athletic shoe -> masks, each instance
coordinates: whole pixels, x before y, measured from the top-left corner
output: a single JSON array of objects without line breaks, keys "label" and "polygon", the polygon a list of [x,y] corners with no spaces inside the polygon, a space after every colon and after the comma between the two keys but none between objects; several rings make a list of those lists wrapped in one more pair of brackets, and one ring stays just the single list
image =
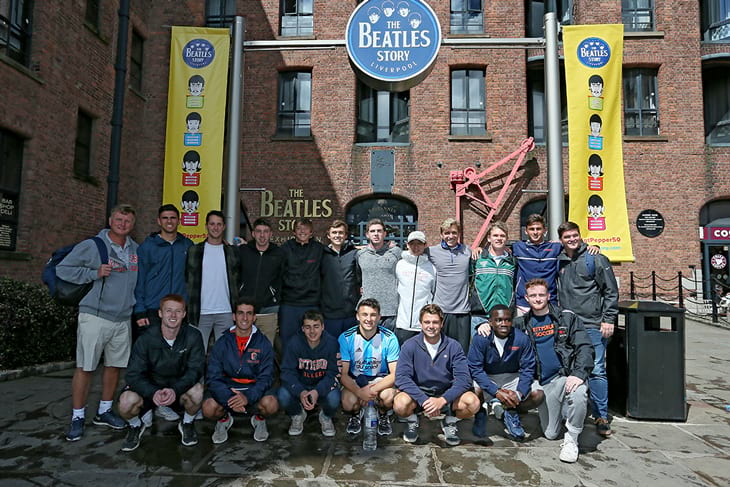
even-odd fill
[{"label": "athletic shoe", "polygon": [[594,422],[596,426],[596,430],[599,435],[606,437],[610,436],[612,433],[609,422],[606,418],[597,418]]},{"label": "athletic shoe", "polygon": [[302,410],[299,414],[291,416],[291,424],[287,433],[291,436],[296,436],[300,435],[303,431],[304,426],[304,422],[307,417],[306,411]]},{"label": "athletic shoe", "polygon": [[121,451],[130,452],[136,450],[139,446],[141,441],[141,437],[144,432],[147,429],[143,423],[141,426],[136,427],[130,426],[128,431],[127,436],[122,446]]},{"label": "athletic shoe", "polygon": [[510,409],[504,411],[503,421],[506,428],[508,434],[513,440],[518,441],[523,441],[525,437],[525,432],[521,424],[520,420],[519,415],[516,410]]},{"label": "athletic shoe", "polygon": [[167,421],[176,421],[180,420],[180,415],[168,406],[158,406],[155,411],[155,416],[159,417]]},{"label": "athletic shoe", "polygon": [[70,424],[69,429],[66,434],[66,440],[71,442],[80,440],[83,435],[84,431],[85,423],[85,418],[73,418]]},{"label": "athletic shoe", "polygon": [[229,414],[225,414],[227,415],[216,422],[216,423],[214,432],[212,436],[212,442],[215,444],[220,444],[226,442],[228,438],[228,431],[231,427],[233,423],[233,417]]},{"label": "athletic shoe", "polygon": [[444,438],[446,443],[451,446],[455,446],[460,444],[460,439],[458,435],[458,430],[456,422],[448,423],[444,419],[441,422],[441,427],[444,434]]},{"label": "athletic shoe", "polygon": [[120,430],[127,427],[127,423],[121,418],[115,414],[111,409],[101,414],[97,414],[93,419],[93,422],[95,425],[106,426],[116,430]]},{"label": "athletic shoe", "polygon": [[500,401],[493,401],[492,404],[492,411],[494,415],[497,420],[503,420],[504,413],[504,409]]},{"label": "athletic shoe", "polygon": [[251,417],[251,424],[254,428],[254,432],[253,437],[255,441],[260,442],[266,441],[268,439],[269,435],[265,419],[258,420],[256,415]]},{"label": "athletic shoe", "polygon": [[406,424],[406,428],[403,434],[403,440],[409,443],[414,443],[417,441],[419,433],[418,434],[419,424],[417,420],[415,421],[408,421]]},{"label": "athletic shoe", "polygon": [[322,434],[326,437],[334,437],[336,433],[335,427],[331,418],[325,414],[321,409],[319,415],[319,420],[321,427]]},{"label": "athletic shoe", "polygon": [[390,422],[390,419],[387,413],[383,414],[379,414],[378,423],[378,435],[383,436],[388,436],[392,434],[392,426]]},{"label": "athletic shoe", "polygon": [[578,446],[570,436],[571,435],[565,434],[563,442],[561,444],[561,450],[559,455],[559,459],[564,462],[569,463],[574,463],[577,461],[579,454],[579,450]]},{"label": "athletic shoe", "polygon": [[472,430],[473,435],[480,438],[483,438],[487,436],[487,412],[482,408],[476,413],[474,418]]},{"label": "athletic shoe", "polygon": [[195,446],[198,442],[197,434],[193,422],[187,423],[183,423],[182,421],[178,423],[178,429],[181,434],[181,443],[185,446]]},{"label": "athletic shoe", "polygon": [[346,430],[348,434],[356,435],[360,433],[362,428],[361,417],[359,413],[354,413],[356,414],[351,415],[348,421],[347,425]]}]

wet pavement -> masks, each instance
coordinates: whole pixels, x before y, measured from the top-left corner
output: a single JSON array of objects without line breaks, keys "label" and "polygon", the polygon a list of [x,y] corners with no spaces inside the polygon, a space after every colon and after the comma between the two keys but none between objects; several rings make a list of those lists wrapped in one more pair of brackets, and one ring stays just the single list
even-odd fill
[{"label": "wet pavement", "polygon": [[[604,440],[588,422],[580,440],[580,458],[574,465],[559,462],[560,441],[549,441],[540,436],[536,412],[524,417],[523,423],[530,436],[521,444],[505,438],[502,426],[491,416],[488,423],[489,441],[478,440],[471,435],[471,420],[460,422],[461,446],[446,447],[437,423],[423,420],[418,443],[411,445],[401,439],[403,425],[396,423],[391,438],[380,438],[377,452],[362,452],[361,438],[350,438],[344,431],[344,417],[336,419],[337,435],[332,439],[322,438],[316,413],[307,419],[303,436],[291,438],[287,435],[289,419],[282,413],[269,420],[270,440],[256,444],[248,418],[237,418],[226,443],[214,446],[210,439],[214,425],[207,421],[196,421],[200,442],[196,447],[182,447],[176,424],[156,418],[152,429],[145,432],[140,448],[130,453],[119,452],[125,434],[92,425],[89,417],[83,439],[72,444],[63,439],[70,411],[70,389],[71,369],[0,382],[0,486],[90,485],[219,486],[408,486],[463,485],[502,486],[522,485],[597,486],[730,486],[730,413],[724,409],[730,402],[730,330],[688,320],[686,326],[686,377],[689,412],[687,423],[637,421],[614,415],[612,425],[614,435]],[[89,403],[96,408],[100,384],[97,376]]]}]

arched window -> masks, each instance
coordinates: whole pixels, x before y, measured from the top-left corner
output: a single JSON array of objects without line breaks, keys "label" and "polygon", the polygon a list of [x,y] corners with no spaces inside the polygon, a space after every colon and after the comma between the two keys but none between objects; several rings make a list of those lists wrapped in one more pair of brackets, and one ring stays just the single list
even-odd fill
[{"label": "arched window", "polygon": [[388,236],[387,240],[395,241],[399,246],[404,247],[409,233],[417,229],[418,225],[418,211],[415,205],[408,200],[387,195],[381,196],[372,196],[352,202],[347,206],[346,217],[350,237],[354,244],[367,244],[366,225],[368,221],[374,218],[380,219],[384,222]]}]

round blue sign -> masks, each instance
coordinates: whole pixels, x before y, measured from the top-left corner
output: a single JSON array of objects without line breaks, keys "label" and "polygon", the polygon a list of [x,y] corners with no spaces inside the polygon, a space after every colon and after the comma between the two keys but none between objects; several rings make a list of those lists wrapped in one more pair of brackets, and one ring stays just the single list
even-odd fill
[{"label": "round blue sign", "polygon": [[591,37],[585,39],[579,43],[577,50],[577,56],[582,64],[590,68],[600,68],[604,66],[609,62],[611,54],[610,48],[607,42],[602,39],[595,37]]},{"label": "round blue sign", "polygon": [[205,39],[193,39],[185,45],[182,51],[182,56],[185,63],[192,68],[198,69],[208,66],[213,60],[215,56],[215,50],[212,44]]},{"label": "round blue sign", "polygon": [[412,79],[428,70],[436,59],[441,42],[441,30],[437,16],[428,4],[420,0],[369,0],[359,4],[349,19],[346,30],[346,45],[349,57],[355,67],[367,76],[384,82],[395,83]]}]

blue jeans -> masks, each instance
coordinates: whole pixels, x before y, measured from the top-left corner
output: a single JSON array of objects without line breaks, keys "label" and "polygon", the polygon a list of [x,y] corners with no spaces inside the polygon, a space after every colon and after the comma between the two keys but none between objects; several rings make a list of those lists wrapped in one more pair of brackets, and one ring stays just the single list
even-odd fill
[{"label": "blue jeans", "polygon": [[[303,409],[300,402],[299,397],[295,397],[288,388],[281,386],[277,392],[280,408],[284,409],[287,415],[292,416],[300,413]],[[331,418],[336,414],[340,407],[340,402],[341,394],[339,389],[335,388],[323,397],[319,396],[317,403],[321,408],[324,414]]]},{"label": "blue jeans", "polygon": [[594,367],[588,379],[588,384],[590,391],[590,404],[594,418],[602,418],[607,419],[608,413],[608,383],[605,365],[605,356],[606,346],[608,339],[602,337],[600,328],[585,328],[593,345],[595,354],[594,361]]}]

